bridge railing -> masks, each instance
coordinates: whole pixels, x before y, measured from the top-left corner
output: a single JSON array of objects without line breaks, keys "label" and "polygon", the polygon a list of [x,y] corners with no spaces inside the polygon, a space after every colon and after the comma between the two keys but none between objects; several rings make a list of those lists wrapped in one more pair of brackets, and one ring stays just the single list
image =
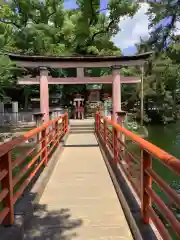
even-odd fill
[{"label": "bridge railing", "polygon": [[[148,224],[152,221],[163,239],[171,239],[171,233],[175,234],[176,236],[180,236],[180,224],[175,213],[174,214],[173,209],[168,206],[164,199],[158,195],[153,185],[156,184],[162,193],[171,201],[171,205],[178,209],[180,208],[180,195],[158,174],[153,166],[154,160],[162,163],[163,167],[168,168],[174,175],[177,180],[180,175],[180,160],[171,155],[149,142],[141,138],[133,133],[110,120],[103,117],[102,118],[98,111],[96,114],[95,125],[97,135],[103,144],[104,148],[111,154],[115,166],[120,166],[120,168],[125,175],[136,195],[139,200],[142,218],[143,222]],[[167,222],[172,230],[172,232],[165,225],[163,219]],[[163,218],[160,217],[158,213],[160,212]]]},{"label": "bridge railing", "polygon": [[45,123],[41,126],[33,129],[22,135],[0,146],[0,224],[7,225],[13,224],[14,220],[14,206],[17,201],[22,195],[27,187],[31,182],[43,169],[47,164],[52,154],[57,147],[61,139],[67,131],[68,127],[68,117],[67,113],[57,118]]}]

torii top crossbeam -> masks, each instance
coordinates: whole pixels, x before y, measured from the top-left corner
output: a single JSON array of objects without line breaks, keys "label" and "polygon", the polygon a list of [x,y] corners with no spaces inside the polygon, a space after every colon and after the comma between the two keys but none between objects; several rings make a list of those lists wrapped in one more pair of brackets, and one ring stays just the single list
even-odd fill
[{"label": "torii top crossbeam", "polygon": [[146,52],[148,53],[137,54],[139,55],[127,56],[58,56],[60,57],[54,56],[53,57],[47,56],[36,56],[32,55],[32,56],[9,53],[6,54],[11,60],[16,62],[17,65],[24,67],[39,67],[60,68],[74,68],[103,67],[124,66],[133,66],[131,65],[138,66],[144,64],[145,61],[149,58],[152,53],[153,52]]},{"label": "torii top crossbeam", "polygon": [[[49,95],[48,84],[92,84],[96,83],[105,84],[112,84],[113,98],[113,120],[117,122],[117,112],[121,111],[121,83],[134,83],[143,82],[140,78],[134,77],[126,77],[120,76],[120,70],[121,66],[141,66],[145,63],[152,53],[148,52],[146,53],[140,54],[132,56],[62,56],[58,57],[42,56],[31,56],[9,53],[5,54],[14,62],[20,67],[29,68],[39,68],[40,76],[33,78],[28,79],[26,78],[19,80],[19,84],[40,84],[40,109],[43,114],[44,112],[44,120],[47,121],[49,117]],[[48,73],[49,68],[77,68],[77,78],[52,78]],[[103,67],[112,68],[112,76],[96,77],[84,77],[84,68],[100,68]],[[141,87],[141,98],[143,95],[143,87]],[[143,113],[143,106],[141,110]]]}]

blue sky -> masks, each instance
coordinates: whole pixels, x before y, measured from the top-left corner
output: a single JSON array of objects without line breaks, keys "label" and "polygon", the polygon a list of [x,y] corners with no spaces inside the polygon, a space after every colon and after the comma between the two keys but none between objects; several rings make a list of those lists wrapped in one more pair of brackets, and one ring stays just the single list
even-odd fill
[{"label": "blue sky", "polygon": [[[142,3],[139,10],[137,12],[132,19],[127,17],[120,20],[119,25],[121,31],[112,39],[116,46],[118,46],[122,50],[124,55],[130,55],[135,53],[136,49],[135,44],[139,42],[140,41],[140,37],[143,39],[147,39],[149,36],[149,31],[148,26],[149,22],[148,17],[146,14],[148,10],[149,6],[148,3]],[[66,9],[76,8],[76,0],[64,0],[64,4]],[[101,0],[101,9],[102,9],[106,8],[108,0]],[[177,26],[180,29],[180,23],[178,23]],[[180,33],[179,29],[178,33]]]},{"label": "blue sky", "polygon": [[[76,2],[76,0],[64,0],[65,9],[66,8],[68,9],[75,8],[77,7]],[[102,9],[106,8],[108,0],[103,0],[99,1],[101,2],[101,9]]]},{"label": "blue sky", "polygon": [[[126,55],[134,54],[136,52],[135,43],[137,43],[140,37],[140,34],[143,38],[145,34],[146,35],[148,36],[148,23],[146,17],[144,13],[146,12],[147,8],[146,4],[145,4],[137,15],[132,19],[129,18],[120,20],[120,24],[121,32],[119,32],[113,39],[114,44],[119,47],[124,51],[122,52]],[[64,3],[65,8],[68,9],[76,8],[77,7],[76,2],[76,0],[65,0]],[[108,0],[101,0],[101,9],[103,9],[107,7]],[[141,26],[143,21],[143,28],[139,27]]]}]

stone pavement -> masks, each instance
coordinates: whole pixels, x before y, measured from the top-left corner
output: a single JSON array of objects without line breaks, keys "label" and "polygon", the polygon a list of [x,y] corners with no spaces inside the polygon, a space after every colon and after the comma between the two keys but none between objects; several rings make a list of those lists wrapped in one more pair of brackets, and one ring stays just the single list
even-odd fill
[{"label": "stone pavement", "polygon": [[93,133],[81,134],[70,134],[67,140],[65,149],[63,151],[41,198],[38,207],[30,224],[28,230],[25,231],[25,239],[28,240],[86,240],[118,240],[133,239],[117,196],[99,148],[95,137]]}]

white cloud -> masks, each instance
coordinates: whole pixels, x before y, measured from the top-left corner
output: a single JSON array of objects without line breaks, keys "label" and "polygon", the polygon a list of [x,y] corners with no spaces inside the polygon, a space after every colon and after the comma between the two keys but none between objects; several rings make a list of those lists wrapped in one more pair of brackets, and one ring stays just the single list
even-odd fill
[{"label": "white cloud", "polygon": [[176,22],[176,28],[175,35],[180,35],[180,21]]},{"label": "white cloud", "polygon": [[149,6],[149,4],[147,3],[142,3],[138,11],[137,12],[133,17],[134,18],[126,17],[121,19],[119,25],[119,26],[121,30],[113,39],[113,43],[114,42],[116,46],[120,47],[121,49],[125,49],[131,46],[133,46],[140,41],[140,37],[144,39],[144,38],[148,38],[149,34],[148,26],[149,22],[148,17],[146,14],[148,10]]}]

